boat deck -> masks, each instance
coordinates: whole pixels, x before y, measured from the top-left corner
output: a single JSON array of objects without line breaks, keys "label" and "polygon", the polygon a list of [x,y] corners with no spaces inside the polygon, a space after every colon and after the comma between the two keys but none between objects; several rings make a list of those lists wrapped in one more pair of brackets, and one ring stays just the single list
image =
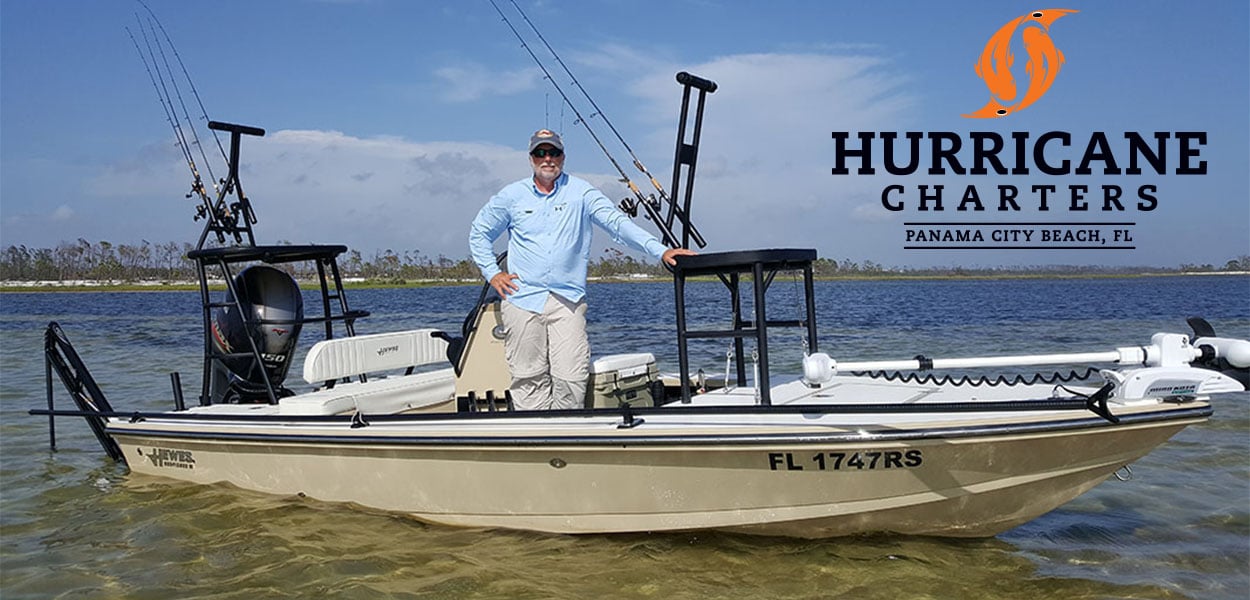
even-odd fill
[{"label": "boat deck", "polygon": [[[111,425],[116,432],[129,429],[177,431],[189,428],[228,430],[247,436],[318,435],[368,437],[378,442],[388,439],[441,439],[466,441],[535,440],[552,443],[562,440],[631,440],[682,437],[685,441],[785,437],[888,439],[938,435],[955,437],[972,432],[1086,428],[1104,425],[1107,421],[1090,411],[1040,405],[1025,409],[1009,404],[1080,399],[1072,393],[1091,394],[1096,388],[1040,384],[1007,386],[942,386],[854,377],[839,377],[819,388],[812,388],[797,380],[774,387],[772,406],[760,406],[753,388],[728,388],[695,395],[690,403],[671,402],[660,407],[566,411],[414,414],[402,411],[371,411],[365,395],[349,412],[323,415],[285,411],[282,404],[228,404],[194,407],[180,414],[146,415],[142,423],[132,424],[116,418]],[[1193,418],[1210,407],[1205,401],[1183,403],[1148,400],[1110,404],[1114,414],[1130,421],[1175,418],[1184,413]],[[378,380],[392,390],[406,378],[424,386],[427,402],[448,398],[448,391],[427,384],[438,374]],[[421,404],[415,393],[397,406]],[[210,427],[201,416],[217,424]],[[299,395],[282,401],[301,400]]]}]

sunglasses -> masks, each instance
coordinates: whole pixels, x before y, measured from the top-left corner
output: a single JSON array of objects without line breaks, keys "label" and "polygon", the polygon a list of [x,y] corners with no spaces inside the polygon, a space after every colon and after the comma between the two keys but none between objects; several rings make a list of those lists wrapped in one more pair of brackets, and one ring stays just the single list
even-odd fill
[{"label": "sunglasses", "polygon": [[539,148],[534,150],[530,153],[532,157],[539,158],[547,157],[560,158],[563,154],[563,150],[552,148],[553,149]]}]

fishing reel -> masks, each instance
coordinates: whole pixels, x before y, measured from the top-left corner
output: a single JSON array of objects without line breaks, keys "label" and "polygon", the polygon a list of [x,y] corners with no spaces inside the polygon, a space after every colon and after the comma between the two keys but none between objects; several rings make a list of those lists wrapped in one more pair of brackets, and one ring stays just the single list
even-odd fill
[{"label": "fishing reel", "polygon": [[[626,197],[619,202],[618,208],[630,217],[635,219],[638,215],[638,210],[642,200]],[[658,211],[661,207],[661,202],[654,194],[650,194],[645,198],[645,202],[650,206],[653,211]]]},{"label": "fishing reel", "polygon": [[617,206],[620,210],[631,218],[636,218],[638,213],[637,203],[629,198],[623,198]]}]

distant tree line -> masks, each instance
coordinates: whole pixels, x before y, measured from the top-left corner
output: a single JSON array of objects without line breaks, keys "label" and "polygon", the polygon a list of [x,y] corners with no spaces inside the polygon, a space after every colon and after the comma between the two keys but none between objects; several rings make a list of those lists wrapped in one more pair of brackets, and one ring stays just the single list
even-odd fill
[{"label": "distant tree line", "polygon": [[[136,245],[79,239],[75,242],[63,242],[54,248],[30,248],[24,245],[6,247],[0,260],[0,281],[52,281],[97,280],[126,282],[149,281],[192,281],[196,279],[194,263],[185,257],[194,247],[189,243],[170,242],[155,244],[145,241]],[[870,260],[861,261],[818,258],[813,265],[816,277],[875,276],[944,276],[1104,274],[1136,274],[1140,273],[1250,271],[1250,255],[1242,255],[1223,264],[1183,264],[1176,268],[1061,265],[1014,267],[962,267],[906,268],[888,267]],[[389,249],[367,256],[354,249],[339,258],[342,276],[391,283],[422,281],[469,281],[481,279],[476,265],[468,258],[452,259],[445,256],[429,257],[416,250],[398,252]],[[589,276],[598,278],[663,277],[668,274],[662,265],[649,259],[639,260],[614,248],[608,248],[603,255],[590,262]],[[293,262],[282,267],[298,279],[315,279],[315,265]]]},{"label": "distant tree line", "polygon": [[0,260],[0,280],[19,281],[118,280],[122,281],[194,279],[194,264],[185,258],[186,253],[195,248],[190,243],[170,242],[156,245],[144,240],[141,245],[115,244],[105,241],[94,243],[80,238],[75,243],[63,242],[54,248],[29,248],[24,245],[6,247]]},{"label": "distant tree line", "polygon": [[[185,257],[194,247],[191,243],[170,242],[156,245],[145,240],[139,245],[115,244],[105,241],[93,243],[83,238],[72,243],[63,242],[54,248],[30,248],[24,245],[7,247],[0,258],[0,281],[55,281],[94,280],[128,282],[147,281],[192,281],[196,279],[195,263]],[[477,266],[469,259],[453,260],[441,255],[432,259],[417,251],[397,252],[387,249],[366,258],[360,251],[352,250],[338,258],[342,276],[384,281],[450,280],[476,279],[480,277]],[[298,279],[316,278],[316,266],[310,263],[290,263],[279,266]]]}]

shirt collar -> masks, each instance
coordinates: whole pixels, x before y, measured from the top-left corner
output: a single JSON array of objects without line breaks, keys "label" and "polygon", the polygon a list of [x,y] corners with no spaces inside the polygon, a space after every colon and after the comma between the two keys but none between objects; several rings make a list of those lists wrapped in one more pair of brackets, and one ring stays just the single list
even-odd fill
[{"label": "shirt collar", "polygon": [[551,194],[546,194],[539,190],[532,176],[530,179],[530,186],[531,190],[536,196],[545,197],[555,195],[567,181],[568,177],[567,172],[562,172],[560,176],[555,181]]}]

